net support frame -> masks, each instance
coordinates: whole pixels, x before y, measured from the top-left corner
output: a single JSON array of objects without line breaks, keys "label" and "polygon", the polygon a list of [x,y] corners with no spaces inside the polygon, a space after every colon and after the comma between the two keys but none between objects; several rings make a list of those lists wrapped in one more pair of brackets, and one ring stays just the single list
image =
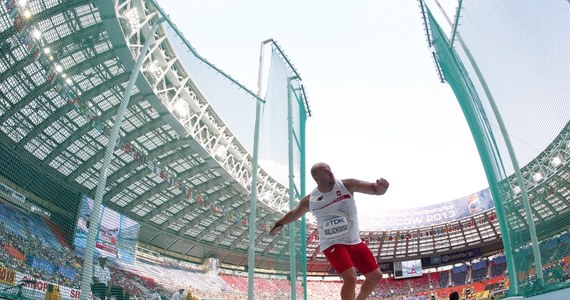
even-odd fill
[{"label": "net support frame", "polygon": [[[91,219],[96,220],[96,224],[92,224],[89,228],[86,244],[82,274],[81,289],[81,300],[87,300],[90,291],[92,280],[92,274],[93,256],[95,248],[96,236],[101,222],[99,217],[102,204],[102,199],[105,192],[108,173],[113,156],[121,125],[130,99],[131,93],[135,85],[147,53],[154,39],[148,38],[145,42],[131,73],[130,78],[126,87],[117,112],[107,143],[105,154],[99,176],[95,196],[93,203],[92,214]],[[148,36],[153,36],[156,32],[161,24],[166,19],[160,18],[153,25]]]},{"label": "net support frame", "polygon": [[[289,208],[292,209],[295,207],[295,191],[294,172],[293,149],[294,142],[293,135],[293,115],[292,100],[293,88],[290,81],[299,78],[296,76],[287,77],[287,111],[288,133],[288,149],[289,197]],[[295,222],[292,222],[289,227],[290,245],[290,283],[291,291],[290,300],[296,300],[296,260],[295,237],[295,228],[296,230]]]},{"label": "net support frame", "polygon": [[[248,288],[248,299],[253,299],[254,295],[254,285],[255,245],[255,229],[257,201],[257,180],[258,172],[260,124],[261,114],[261,100],[256,102],[254,138],[252,165],[252,180],[251,187],[249,229],[248,262]],[[273,40],[269,39],[262,42],[260,48],[260,56],[258,72],[258,85],[257,96],[261,99],[262,89],[262,76],[263,70],[264,48],[266,44]]]},{"label": "net support frame", "polygon": [[[478,65],[467,46],[457,31],[457,26],[461,9],[462,1],[459,0],[459,6],[456,12],[455,22],[452,23],[446,12],[443,9],[438,0],[434,0],[448,23],[453,28],[452,37],[453,39],[449,41],[449,48],[452,49],[454,40],[457,39],[465,53],[489,102],[490,107],[497,122],[499,129],[502,134],[506,149],[509,155],[509,159],[513,167],[516,181],[520,188],[521,198],[529,231],[529,235],[531,240],[531,247],[536,265],[542,266],[542,261],[535,224],[533,220],[532,211],[526,186],[523,179],[518,161],[508,132],[490,89]],[[507,266],[509,270],[510,288],[510,294],[518,295],[520,292],[516,271],[514,269],[514,262],[512,262],[510,235],[504,219],[504,213],[499,213],[498,217],[501,228],[503,228],[502,235],[504,241],[505,253],[507,257],[511,262]],[[542,267],[536,268],[536,277],[540,286],[544,286],[544,273]],[[493,195],[500,195],[498,186],[492,182],[490,182],[491,189],[498,189]],[[502,211],[502,207],[500,202],[496,200],[496,209]]]}]

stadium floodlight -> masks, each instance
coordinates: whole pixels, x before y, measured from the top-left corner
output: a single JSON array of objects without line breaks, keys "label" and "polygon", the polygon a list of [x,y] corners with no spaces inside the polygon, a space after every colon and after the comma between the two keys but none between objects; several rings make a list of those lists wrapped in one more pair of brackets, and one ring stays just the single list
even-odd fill
[{"label": "stadium floodlight", "polygon": [[266,191],[266,193],[265,191],[261,197],[262,200],[267,203],[268,202],[273,198],[271,193],[268,191]]},{"label": "stadium floodlight", "polygon": [[131,31],[136,31],[134,30],[138,29],[140,23],[139,20],[139,16],[138,11],[136,8],[132,8],[132,9],[127,10],[124,15],[124,16],[127,20]]},{"label": "stadium floodlight", "polygon": [[556,168],[561,166],[563,163],[563,162],[561,157],[557,155],[558,156],[553,157],[551,160],[551,162],[552,166]]},{"label": "stadium floodlight", "polygon": [[43,33],[39,30],[38,29],[34,29],[32,32],[32,36],[36,39],[40,39],[42,34]]},{"label": "stadium floodlight", "polygon": [[177,115],[183,118],[189,115],[189,108],[188,104],[184,99],[178,98],[178,99],[174,101],[173,109]]},{"label": "stadium floodlight", "polygon": [[226,159],[228,155],[227,148],[225,145],[220,144],[217,148],[215,152],[215,156],[221,160],[225,160]]},{"label": "stadium floodlight", "polygon": [[26,6],[28,1],[26,0],[19,0],[18,2],[18,6],[23,7],[25,7]]},{"label": "stadium floodlight", "polygon": [[51,49],[49,47],[45,47],[43,50],[44,54],[50,54],[51,53]]},{"label": "stadium floodlight", "polygon": [[25,19],[29,19],[32,15],[31,11],[27,9],[22,12],[22,15]]},{"label": "stadium floodlight", "polygon": [[535,182],[539,182],[540,181],[544,178],[541,172],[536,172],[532,177]]},{"label": "stadium floodlight", "polygon": [[69,78],[65,79],[65,82],[69,85],[71,85],[73,83],[71,79],[72,78]]},{"label": "stadium floodlight", "polygon": [[147,70],[152,73],[152,75],[156,78],[158,78],[160,75],[162,71],[162,69],[158,61],[155,60],[150,63]]},{"label": "stadium floodlight", "polygon": [[61,73],[63,71],[63,67],[61,65],[57,64],[55,66],[55,70],[59,73]]},{"label": "stadium floodlight", "polygon": [[515,186],[514,188],[513,186],[513,192],[516,196],[517,195],[521,192],[521,188],[519,186]]}]

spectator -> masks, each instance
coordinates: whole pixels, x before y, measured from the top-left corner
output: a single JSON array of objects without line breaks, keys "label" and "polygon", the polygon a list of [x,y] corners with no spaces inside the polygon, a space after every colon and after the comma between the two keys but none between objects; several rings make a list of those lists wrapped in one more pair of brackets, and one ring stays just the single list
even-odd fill
[{"label": "spectator", "polygon": [[111,274],[109,269],[106,265],[107,258],[103,256],[99,256],[99,264],[94,266],[92,290],[94,296],[104,300],[106,296],[110,291],[111,283]]},{"label": "spectator", "polygon": [[186,296],[186,300],[194,300],[198,298],[193,297],[192,293],[193,292],[189,291]]},{"label": "spectator", "polygon": [[459,293],[456,291],[452,292],[449,296],[449,299],[452,300],[459,300]]},{"label": "spectator", "polygon": [[160,300],[161,298],[157,291],[155,290],[151,290],[151,294],[149,300]]},{"label": "spectator", "polygon": [[49,284],[48,287],[47,292],[46,290],[45,300],[61,300],[61,294],[58,285]]},{"label": "spectator", "polygon": [[184,289],[179,289],[178,291],[174,293],[171,299],[172,300],[182,300],[182,296],[184,291]]}]

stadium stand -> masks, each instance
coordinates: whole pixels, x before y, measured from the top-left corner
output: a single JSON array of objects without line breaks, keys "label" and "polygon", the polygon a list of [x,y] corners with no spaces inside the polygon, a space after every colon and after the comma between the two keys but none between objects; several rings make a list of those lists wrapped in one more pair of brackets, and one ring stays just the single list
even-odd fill
[{"label": "stadium stand", "polygon": [[[0,296],[11,299],[79,299],[83,283],[91,280],[83,276],[86,250],[78,246],[77,227],[87,231],[92,220],[81,208],[84,198],[94,197],[109,132],[143,41],[155,41],[130,100],[103,198],[104,210],[117,212],[118,228],[101,226],[95,252],[110,256],[111,286],[120,292],[116,298],[149,299],[157,295],[165,299],[181,288],[202,299],[247,299],[248,201],[251,170],[249,153],[229,127],[212,107],[217,95],[197,85],[199,75],[214,79],[213,86],[252,104],[258,97],[193,52],[188,42],[168,19],[155,35],[148,34],[160,17],[169,18],[154,1],[5,1],[0,9]],[[515,225],[512,231],[526,237],[522,208],[505,215],[492,207],[482,208],[470,201],[472,213],[427,224],[360,233],[381,264],[389,265],[384,277],[372,295],[372,299],[399,299],[411,297],[446,299],[451,291],[460,291],[462,297],[481,299],[517,283],[529,295],[541,285],[537,273],[544,273],[545,283],[553,288],[566,288],[570,279],[570,236],[568,219],[570,192],[570,126],[565,118],[561,130],[521,169],[530,199],[530,209],[536,217],[539,243],[518,242],[513,250],[520,259],[517,274],[510,274],[499,222],[500,217]],[[267,229],[283,211],[287,190],[262,170],[260,177],[262,188],[255,229],[257,256],[254,287],[256,299],[289,299],[291,292],[288,277],[288,237],[273,238],[267,235]],[[334,299],[342,283],[317,246],[318,233],[310,222],[298,231],[307,231],[305,255],[309,277],[306,288],[310,299]],[[395,279],[392,262],[419,258],[425,271],[420,277]],[[502,181],[506,199],[516,208],[523,199],[513,174]],[[187,46],[179,54],[192,56],[197,67],[186,68],[174,48],[179,44]],[[185,116],[173,108],[181,98],[190,110]],[[489,188],[456,200],[474,200],[473,195],[490,195]],[[532,259],[537,248],[542,254],[542,266]],[[121,231],[129,219],[135,224]],[[128,247],[112,247],[130,241]],[[297,284],[297,296],[304,290]],[[422,207],[413,212],[421,215]],[[203,74],[190,73],[201,69]]]},{"label": "stadium stand", "polygon": [[[50,226],[44,223],[42,218],[32,213],[20,210],[7,203],[0,203],[0,222],[2,246],[0,253],[2,265],[25,274],[28,278],[76,289],[80,286],[80,272],[82,260],[66,247],[58,243],[55,233],[49,230]],[[247,296],[247,274],[234,271],[215,274],[202,272],[202,266],[186,263],[177,264],[174,259],[167,263],[154,261],[140,257],[133,265],[116,262],[111,265],[113,285],[122,287],[122,291],[132,297],[143,298],[154,290],[163,295],[169,295],[182,286],[203,297],[224,297],[228,299],[241,299]],[[508,286],[508,281],[505,275],[505,256],[499,255],[490,258],[491,269],[488,268],[486,260],[476,260],[471,262],[471,267],[463,264],[444,271],[426,273],[420,277],[404,279],[384,278],[373,293],[373,299],[395,299],[403,295],[411,297],[433,295],[438,299],[443,299],[448,292],[454,290],[461,290],[462,295],[467,295],[467,290],[478,297],[483,297],[493,291],[501,290]],[[288,299],[290,289],[287,279],[270,276],[256,278],[255,286],[256,294],[261,299]],[[340,281],[321,280],[309,280],[307,287],[312,299],[329,299],[340,286]],[[567,263],[570,259],[567,255],[559,263],[545,267],[545,273],[555,273],[562,279],[570,276]],[[30,226],[42,226],[48,230],[31,229]],[[471,280],[467,280],[469,268],[471,271]],[[567,241],[567,235],[563,235],[559,239]],[[41,286],[30,289],[42,290]],[[561,253],[566,253],[566,249],[561,249]],[[18,234],[13,230],[20,230]]]}]

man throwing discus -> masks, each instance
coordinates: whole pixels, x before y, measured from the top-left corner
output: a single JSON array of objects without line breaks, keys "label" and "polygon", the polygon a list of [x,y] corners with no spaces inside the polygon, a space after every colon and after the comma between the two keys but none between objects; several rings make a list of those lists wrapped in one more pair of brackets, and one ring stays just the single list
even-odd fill
[{"label": "man throwing discus", "polygon": [[[355,179],[336,180],[329,165],[322,163],[317,163],[311,169],[311,174],[317,186],[310,194],[303,197],[297,206],[287,213],[272,226],[269,234],[274,235],[281,231],[285,225],[298,219],[310,211],[316,216],[319,235],[319,246],[328,260],[343,279],[343,285],[341,289],[341,299],[360,300],[366,299],[383,277],[372,251],[360,240],[357,210],[353,195],[356,192],[374,195],[383,195],[389,187],[388,181],[382,178],[372,182],[368,182]],[[357,280],[357,269],[366,277],[361,286],[359,294],[355,297],[355,291]]]}]

